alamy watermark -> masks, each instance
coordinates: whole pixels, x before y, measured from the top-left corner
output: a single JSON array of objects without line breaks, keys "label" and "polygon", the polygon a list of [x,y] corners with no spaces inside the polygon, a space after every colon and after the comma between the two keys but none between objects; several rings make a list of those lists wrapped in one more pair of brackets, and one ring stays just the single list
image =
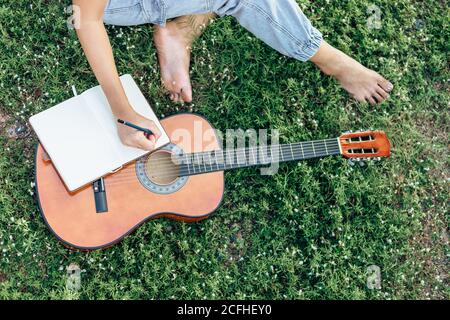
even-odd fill
[{"label": "alamy watermark", "polygon": [[380,290],[381,288],[381,270],[379,266],[375,265],[372,265],[367,268],[367,288],[372,290],[375,289]]},{"label": "alamy watermark", "polygon": [[369,30],[380,29],[382,28],[381,10],[377,5],[373,4],[367,7],[367,14],[369,14],[369,18],[367,20],[367,27]]},{"label": "alamy watermark", "polygon": [[78,29],[80,29],[81,25],[81,10],[79,6],[75,5],[70,5],[65,8],[64,11],[66,14],[71,15],[67,18],[66,23],[69,30]]},{"label": "alamy watermark", "polygon": [[224,132],[210,128],[205,129],[203,126],[203,121],[194,121],[194,125],[193,130],[178,128],[172,133],[170,139],[174,144],[181,145],[188,150],[215,150],[208,153],[197,153],[197,156],[187,158],[184,154],[172,153],[172,161],[177,164],[191,164],[199,166],[203,165],[228,166],[242,167],[255,165],[264,166],[260,169],[261,175],[273,175],[277,173],[279,168],[279,163],[282,158],[283,147],[279,142],[279,131],[275,129],[250,129],[245,131],[241,129],[228,129]]},{"label": "alamy watermark", "polygon": [[79,266],[73,263],[66,268],[67,275],[66,284],[66,289],[72,291],[79,291],[81,287],[81,271]]}]

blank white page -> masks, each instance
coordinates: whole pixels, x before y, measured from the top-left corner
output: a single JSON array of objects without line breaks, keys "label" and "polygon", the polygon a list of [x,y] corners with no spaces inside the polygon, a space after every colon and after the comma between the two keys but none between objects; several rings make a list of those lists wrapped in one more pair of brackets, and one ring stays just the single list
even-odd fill
[{"label": "blank white page", "polygon": [[89,106],[85,104],[82,97],[78,96],[70,99],[56,106],[38,114],[30,118],[30,122],[40,141],[49,155],[55,167],[69,190],[73,191],[101,177],[110,171],[116,169],[119,161],[116,149],[113,144],[105,143],[106,136],[104,131],[99,125],[97,120],[89,110]]},{"label": "blank white page", "polygon": [[[98,86],[30,118],[30,122],[40,141],[47,152],[66,186],[70,191],[74,191],[104,176],[123,165],[139,158],[149,152],[123,145],[118,135],[116,119],[113,115],[107,100],[100,86]],[[169,138],[163,129],[159,121],[140,90],[130,75],[120,77],[129,101],[135,110],[142,115],[154,121],[163,134],[157,141],[157,148],[169,144]]]}]

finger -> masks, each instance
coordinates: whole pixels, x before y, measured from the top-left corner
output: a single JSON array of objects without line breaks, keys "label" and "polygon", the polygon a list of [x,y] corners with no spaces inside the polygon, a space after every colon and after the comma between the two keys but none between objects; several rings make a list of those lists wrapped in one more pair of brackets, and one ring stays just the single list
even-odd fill
[{"label": "finger", "polygon": [[144,133],[144,134],[146,138],[147,139],[153,141],[154,143],[156,142],[156,138],[154,134],[152,134]]},{"label": "finger", "polygon": [[143,136],[140,135],[138,139],[136,141],[136,146],[141,149],[148,151],[150,151],[154,150],[155,146],[155,143],[151,140],[147,139]]},{"label": "finger", "polygon": [[161,132],[154,122],[152,121],[150,125],[149,123],[149,128],[152,132],[154,134],[150,136],[154,136],[157,140],[161,135]]}]

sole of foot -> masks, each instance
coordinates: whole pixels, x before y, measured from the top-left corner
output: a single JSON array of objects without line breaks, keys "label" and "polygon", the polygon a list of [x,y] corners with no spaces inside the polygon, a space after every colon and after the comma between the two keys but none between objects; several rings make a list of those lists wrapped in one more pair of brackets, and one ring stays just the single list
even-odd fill
[{"label": "sole of foot", "polygon": [[157,49],[159,62],[160,66],[162,83],[169,93],[170,99],[174,102],[192,102],[192,89],[189,72],[190,64],[190,44],[183,35],[182,29],[180,30],[175,22],[168,22],[165,27],[156,26],[154,34],[154,42]]}]

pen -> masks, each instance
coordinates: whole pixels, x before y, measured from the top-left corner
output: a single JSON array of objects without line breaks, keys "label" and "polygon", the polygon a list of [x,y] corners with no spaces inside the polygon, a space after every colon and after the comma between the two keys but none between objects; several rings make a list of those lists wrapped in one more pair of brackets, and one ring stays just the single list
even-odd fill
[{"label": "pen", "polygon": [[121,124],[122,124],[140,131],[144,132],[147,138],[149,138],[150,135],[153,135],[153,132],[151,130],[143,128],[139,126],[123,120],[121,119],[116,120]]}]

